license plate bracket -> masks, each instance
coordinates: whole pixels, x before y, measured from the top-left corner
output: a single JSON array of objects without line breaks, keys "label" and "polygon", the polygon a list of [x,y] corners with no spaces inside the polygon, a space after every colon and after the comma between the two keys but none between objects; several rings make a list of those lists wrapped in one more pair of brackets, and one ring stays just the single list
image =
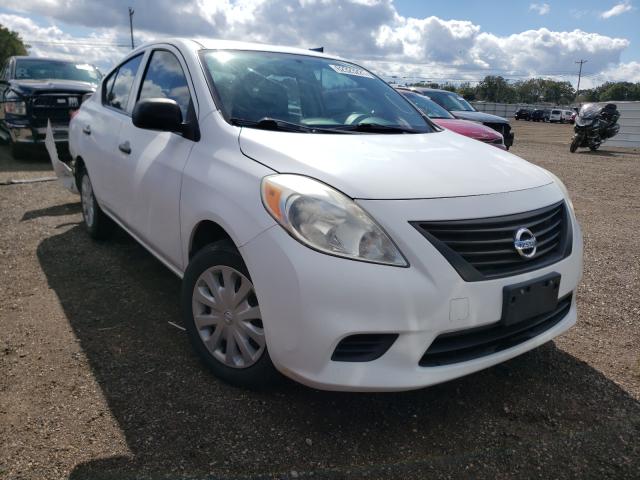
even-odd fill
[{"label": "license plate bracket", "polygon": [[507,326],[512,325],[539,315],[553,311],[556,307],[558,302],[558,296],[561,277],[559,273],[553,272],[542,277],[528,281],[503,287],[503,296],[502,317],[501,321]]}]

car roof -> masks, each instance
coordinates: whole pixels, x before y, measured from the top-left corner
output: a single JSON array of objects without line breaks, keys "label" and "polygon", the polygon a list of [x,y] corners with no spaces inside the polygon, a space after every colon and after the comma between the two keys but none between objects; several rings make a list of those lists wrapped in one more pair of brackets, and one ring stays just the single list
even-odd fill
[{"label": "car roof", "polygon": [[455,92],[452,92],[447,90],[431,88],[427,87],[416,87],[410,86],[412,87],[404,87],[406,88],[419,93],[438,92],[440,92],[450,94],[459,95]]},{"label": "car roof", "polygon": [[189,38],[175,37],[173,38],[161,39],[143,44],[135,50],[148,48],[150,46],[161,44],[170,44],[196,52],[200,50],[211,50],[215,49],[263,51],[281,53],[290,53],[332,59],[340,59],[340,57],[325,54],[321,52],[313,51],[308,49],[278,45],[236,41],[204,38]]}]

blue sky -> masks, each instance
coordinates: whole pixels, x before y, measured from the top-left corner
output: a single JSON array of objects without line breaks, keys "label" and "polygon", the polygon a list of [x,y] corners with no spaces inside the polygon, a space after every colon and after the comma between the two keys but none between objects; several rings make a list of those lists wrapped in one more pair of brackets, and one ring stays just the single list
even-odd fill
[{"label": "blue sky", "polygon": [[19,32],[32,46],[30,54],[53,56],[94,63],[106,70],[126,53],[129,40],[127,6],[132,5],[136,11],[134,19],[137,43],[169,36],[213,37],[306,47],[324,45],[327,51],[362,63],[382,75],[438,81],[477,81],[487,74],[499,74],[515,80],[537,76],[547,76],[576,82],[577,59],[586,59],[584,85],[590,86],[609,80],[640,81],[640,0],[522,1],[308,0],[5,0],[0,10],[0,23]]},{"label": "blue sky", "polygon": [[[631,46],[621,54],[621,61],[640,60],[640,10],[630,1],[631,6],[634,10],[605,19],[600,17],[601,13],[617,5],[626,2],[605,0],[561,1],[495,1],[491,0],[475,1],[466,0],[442,1],[396,0],[395,5],[400,13],[410,16],[436,16],[446,19],[466,19],[482,26],[484,30],[500,35],[509,35],[527,30],[545,27],[551,30],[568,31],[578,29],[588,32],[594,32],[613,37],[623,37],[631,41]],[[529,8],[533,4],[545,4],[549,5],[549,13],[542,15]]]}]

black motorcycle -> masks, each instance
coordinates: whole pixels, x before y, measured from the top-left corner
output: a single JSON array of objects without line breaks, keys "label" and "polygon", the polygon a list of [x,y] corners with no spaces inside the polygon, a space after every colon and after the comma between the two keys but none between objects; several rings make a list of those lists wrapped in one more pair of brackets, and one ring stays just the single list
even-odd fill
[{"label": "black motorcycle", "polygon": [[570,152],[575,152],[578,147],[590,148],[593,151],[597,150],[604,141],[615,136],[618,132],[620,127],[617,123],[620,115],[615,104],[584,104],[575,119],[574,136],[570,148]]}]

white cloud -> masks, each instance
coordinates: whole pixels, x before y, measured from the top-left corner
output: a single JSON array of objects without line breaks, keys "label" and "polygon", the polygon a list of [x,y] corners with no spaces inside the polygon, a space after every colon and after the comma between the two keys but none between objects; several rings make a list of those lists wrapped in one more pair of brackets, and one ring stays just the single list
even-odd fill
[{"label": "white cloud", "polygon": [[625,1],[617,4],[610,9],[601,13],[600,16],[601,18],[606,19],[616,16],[620,15],[633,9],[632,5],[629,1]]},{"label": "white cloud", "polygon": [[65,33],[56,25],[42,26],[37,24],[31,19],[17,15],[5,14],[0,14],[0,23],[11,30],[17,31],[29,46],[29,54],[33,56],[52,57],[65,60],[78,61],[94,64],[104,69],[115,63],[128,49],[111,46],[117,42],[113,33],[106,29],[99,32],[95,32],[87,38],[79,39]]},{"label": "white cloud", "polygon": [[[590,72],[602,72],[620,63],[620,55],[629,45],[629,40],[576,30],[561,32],[542,28],[504,36],[482,31],[481,26],[465,20],[446,20],[434,16],[419,18],[400,15],[392,0],[137,0],[131,2],[136,10],[134,18],[136,42],[172,35],[234,39],[308,47],[325,46],[325,51],[365,63],[383,75],[412,76],[436,79],[477,79],[491,73],[517,77],[524,75],[565,75],[569,79],[574,80],[575,60],[587,57]],[[54,25],[56,21],[88,28],[94,32],[91,41],[117,44],[128,43],[128,18],[125,4],[119,0],[92,2],[81,0],[21,0],[19,8],[24,15],[0,15],[0,22],[21,33],[24,39],[54,42],[69,41],[74,39]],[[111,65],[127,52],[126,48],[109,47],[101,48],[37,43],[33,42],[32,52],[92,61],[103,67]],[[27,17],[31,12],[50,19],[52,25],[38,25]],[[546,3],[535,3],[544,10]]]},{"label": "white cloud", "polygon": [[550,5],[547,3],[533,3],[529,5],[529,10],[531,11],[535,11],[540,15],[545,15],[549,13],[551,9]]}]

